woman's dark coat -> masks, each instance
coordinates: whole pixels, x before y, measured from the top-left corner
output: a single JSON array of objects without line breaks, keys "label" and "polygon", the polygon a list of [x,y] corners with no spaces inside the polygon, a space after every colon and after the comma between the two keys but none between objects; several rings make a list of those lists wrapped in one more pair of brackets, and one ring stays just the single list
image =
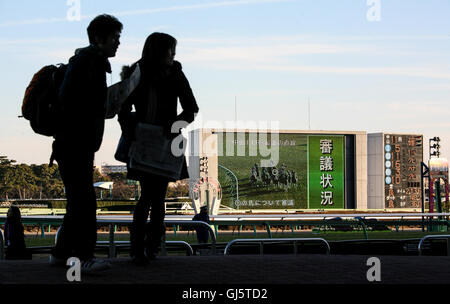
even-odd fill
[{"label": "woman's dark coat", "polygon": [[[193,122],[195,115],[199,110],[189,83],[182,70],[182,66],[177,60],[173,64],[170,68],[170,72],[168,76],[162,79],[152,80],[152,77],[141,77],[141,81],[135,90],[128,98],[122,106],[119,116],[119,122],[122,128],[123,136],[133,139],[136,122],[149,123],[146,120],[149,103],[149,86],[155,87],[157,100],[155,120],[152,124],[163,127],[167,137],[173,138],[182,132],[172,134],[171,131],[172,124],[177,121]],[[145,178],[146,173],[128,168],[128,179],[139,180]],[[189,178],[186,162],[185,158],[180,179]],[[182,112],[177,116],[178,98],[182,107]],[[134,104],[136,111],[135,116],[131,111]]]}]

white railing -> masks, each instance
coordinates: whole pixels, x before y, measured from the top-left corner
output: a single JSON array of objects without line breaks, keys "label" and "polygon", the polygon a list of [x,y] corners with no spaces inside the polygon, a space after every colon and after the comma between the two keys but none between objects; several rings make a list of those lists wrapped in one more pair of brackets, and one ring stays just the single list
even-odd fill
[{"label": "white railing", "polygon": [[4,258],[5,253],[4,252],[4,242],[3,233],[1,229],[0,230],[0,260],[3,260]]},{"label": "white railing", "polygon": [[[343,219],[359,217],[366,219],[383,219],[387,218],[392,219],[422,219],[422,217],[428,218],[441,217],[450,217],[450,213],[367,213],[341,214],[311,213],[309,214],[238,214],[216,215],[210,215],[210,220],[215,221],[227,221],[234,220],[238,221],[245,220],[294,220],[327,219],[339,217]],[[63,219],[63,215],[22,215],[22,219],[36,219],[37,221],[54,220],[58,221]],[[133,215],[98,215],[97,220],[129,220]],[[172,220],[180,220],[187,221],[192,220],[193,215],[166,215],[164,218]],[[0,215],[0,220],[6,219],[6,215]]]},{"label": "white railing", "polygon": [[[323,220],[337,217],[346,218],[351,218],[360,217],[364,219],[368,219],[375,218],[413,220],[425,217],[429,219],[435,217],[449,217],[450,213],[387,213],[357,214],[265,214],[227,215],[218,215],[210,216],[211,223],[219,225],[221,221],[226,222],[235,221],[237,226],[247,221],[254,221],[261,220],[269,222],[274,221],[313,220]],[[216,236],[211,226],[204,222],[192,221],[192,215],[167,215],[164,221],[166,225],[200,226],[203,225],[208,229],[212,242],[212,252],[216,253]],[[132,222],[132,215],[103,215],[97,217],[97,224],[110,225],[110,239],[108,243],[110,246],[110,254],[115,254],[114,225],[129,224]],[[23,224],[32,223],[55,225],[60,225],[63,220],[63,216],[59,215],[33,216],[25,216],[22,216]],[[0,232],[0,259],[4,258],[4,243],[2,234]],[[0,215],[0,222],[4,222],[6,216]],[[420,241],[423,243],[424,239]]]},{"label": "white railing", "polygon": [[[97,219],[97,224],[109,225],[109,241],[98,241],[97,244],[105,244],[109,245],[109,250],[108,257],[116,257],[116,248],[118,244],[130,244],[130,241],[115,241],[115,232],[114,226],[117,225],[131,224],[133,219],[129,219],[117,219],[113,220],[109,219]],[[184,221],[170,220],[166,220],[163,222],[167,225],[180,225],[194,227],[203,227],[207,229],[211,237],[212,254],[215,254],[216,250],[216,238],[213,230],[210,225],[205,222],[201,221]],[[193,256],[193,249],[187,242],[183,241],[165,241],[165,234],[161,243],[161,251],[164,256],[166,252],[165,244],[174,245],[181,245],[187,248],[189,254]],[[55,235],[55,245],[58,238],[60,227]]]},{"label": "white railing", "polygon": [[229,254],[230,249],[233,244],[239,243],[243,244],[250,243],[248,244],[255,243],[259,243],[260,255],[263,255],[263,248],[264,243],[293,243],[294,247],[294,254],[297,254],[297,243],[312,242],[320,242],[325,244],[327,250],[327,254],[330,255],[330,248],[329,244],[325,239],[321,238],[272,238],[268,239],[236,239],[229,242],[226,247],[224,251],[224,255]]},{"label": "white railing", "polygon": [[423,255],[422,254],[423,245],[426,240],[433,239],[447,239],[447,255],[450,256],[450,235],[427,235],[421,239],[418,245],[418,247],[419,255]]},{"label": "white railing", "polygon": [[450,213],[365,213],[343,214],[335,213],[337,214],[316,213],[318,214],[312,213],[308,214],[248,214],[242,215],[238,214],[234,215],[218,215],[210,216],[210,219],[216,221],[225,220],[234,220],[238,221],[243,220],[302,220],[329,219],[339,217],[343,219],[350,218],[360,217],[364,219],[383,219],[387,218],[392,219],[422,219],[422,217],[428,218],[439,217],[449,217]]}]

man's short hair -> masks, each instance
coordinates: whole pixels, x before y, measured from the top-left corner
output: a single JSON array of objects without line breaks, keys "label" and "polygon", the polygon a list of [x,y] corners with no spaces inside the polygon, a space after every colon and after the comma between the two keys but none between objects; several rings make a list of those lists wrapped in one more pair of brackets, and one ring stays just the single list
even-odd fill
[{"label": "man's short hair", "polygon": [[104,14],[96,17],[91,21],[87,29],[90,44],[96,44],[95,37],[97,36],[102,39],[106,39],[111,33],[118,31],[122,31],[123,25],[118,19],[110,15]]}]

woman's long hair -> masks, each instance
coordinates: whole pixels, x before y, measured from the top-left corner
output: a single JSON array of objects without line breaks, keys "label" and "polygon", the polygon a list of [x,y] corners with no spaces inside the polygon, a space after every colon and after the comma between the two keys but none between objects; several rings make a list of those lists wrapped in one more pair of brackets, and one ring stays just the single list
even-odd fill
[{"label": "woman's long hair", "polygon": [[167,67],[165,64],[165,60],[169,49],[175,49],[177,44],[177,40],[173,37],[165,33],[155,32],[148,36],[145,42],[140,63],[142,77],[147,80],[150,80],[157,83],[164,78]]},{"label": "woman's long hair", "polygon": [[11,205],[8,211],[7,218],[8,222],[11,223],[20,223],[21,221],[21,213],[19,207],[15,205]]}]

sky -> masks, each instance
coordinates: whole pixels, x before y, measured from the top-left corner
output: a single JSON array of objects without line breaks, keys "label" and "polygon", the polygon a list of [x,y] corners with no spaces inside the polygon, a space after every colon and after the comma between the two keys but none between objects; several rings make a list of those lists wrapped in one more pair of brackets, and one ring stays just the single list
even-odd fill
[{"label": "sky", "polygon": [[[221,127],[227,121],[239,120],[244,122],[277,121],[282,130],[335,130],[424,134],[424,160],[428,158],[428,139],[437,136],[441,138],[441,156],[450,158],[450,1],[444,0],[174,0],[139,1],[94,0],[0,0],[0,154],[21,163],[34,164],[48,163],[51,150],[52,138],[35,134],[26,120],[19,118],[24,92],[34,73],[45,65],[67,62],[77,48],[88,45],[86,27],[96,15],[104,13],[115,15],[124,25],[120,46],[116,56],[110,59],[113,71],[108,78],[108,85],[118,82],[121,66],[138,61],[146,37],[155,31],[168,33],[178,39],[176,60],[181,61],[201,111],[195,127]],[[119,164],[113,157],[120,134],[117,118],[107,120],[102,147],[96,155],[95,164]]]}]

